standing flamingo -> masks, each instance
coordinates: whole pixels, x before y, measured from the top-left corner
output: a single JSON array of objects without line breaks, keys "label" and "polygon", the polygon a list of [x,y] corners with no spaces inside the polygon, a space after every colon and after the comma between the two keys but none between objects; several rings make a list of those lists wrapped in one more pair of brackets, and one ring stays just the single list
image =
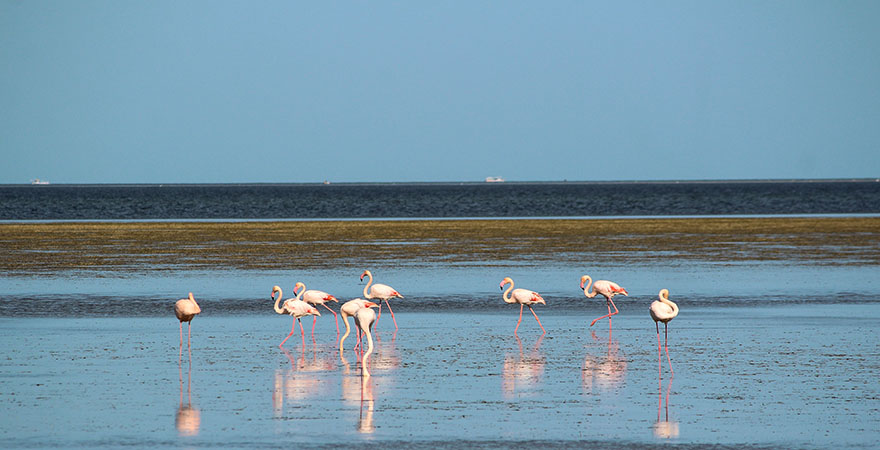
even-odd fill
[{"label": "standing flamingo", "polygon": [[[282,297],[282,289],[277,285],[273,287],[271,298],[275,300],[274,308],[277,314],[289,314],[295,318],[291,331],[287,337],[278,345],[280,349],[286,341],[295,331],[297,321],[299,321],[303,340],[303,348],[305,347],[304,330],[300,318],[307,315],[311,315],[320,316],[319,311],[303,301],[296,299],[289,299],[285,301],[281,307],[278,307]],[[275,298],[276,291],[278,296]]]},{"label": "standing flamingo", "polygon": [[355,322],[362,334],[366,335],[368,342],[368,350],[363,354],[362,361],[362,367],[364,377],[369,377],[370,375],[367,362],[369,357],[373,350],[373,342],[371,334],[372,327],[377,319],[376,312],[369,308],[360,308],[355,315]]},{"label": "standing flamingo", "polygon": [[658,350],[658,375],[662,372],[662,368],[659,329],[659,322],[663,322],[665,327],[664,346],[666,352],[668,363],[672,378],[674,374],[669,356],[667,342],[668,344],[668,322],[677,316],[679,312],[678,306],[673,302],[668,299],[669,291],[663,288],[659,293],[659,300],[651,303],[649,311],[651,318],[655,321],[655,325],[657,330]]},{"label": "standing flamingo", "polygon": [[190,292],[187,299],[181,299],[176,302],[174,308],[175,314],[180,323],[180,343],[179,358],[182,358],[182,322],[188,322],[188,349],[191,353],[191,321],[196,315],[200,314],[201,310],[199,306],[196,302],[192,293]]},{"label": "standing flamingo", "polygon": [[[510,277],[505,277],[500,284],[500,288],[503,290],[505,285],[509,283],[510,287],[501,296],[506,303],[518,303],[521,305],[518,323],[515,329],[515,335],[517,335],[517,331],[522,319],[523,306],[528,306],[538,323],[544,334],[546,332],[531,305],[538,303],[546,305],[545,300],[536,292],[524,289],[514,289],[514,282]],[[512,296],[508,295],[512,290]]]},{"label": "standing flamingo", "polygon": [[[369,276],[369,280],[363,291],[363,294],[366,299],[375,299],[384,300],[392,316],[396,331],[398,328],[394,314],[389,302],[390,298],[404,298],[404,296],[390,286],[378,283],[371,286],[373,282],[373,276],[369,270],[365,270],[360,277],[361,282],[365,276]],[[381,303],[378,309],[378,315],[376,320],[381,317]]]},{"label": "standing flamingo", "polygon": [[[610,316],[618,314],[618,310],[612,299],[614,295],[621,294],[628,296],[627,291],[616,283],[605,280],[599,280],[594,283],[592,279],[589,275],[583,275],[581,278],[580,286],[587,298],[592,298],[599,294],[606,298],[606,306],[608,306],[608,314],[597,318],[592,321],[590,325],[591,327],[599,320],[608,317],[610,327]],[[614,313],[611,312],[611,307],[614,307]],[[592,291],[589,290],[592,284]]]},{"label": "standing flamingo", "polygon": [[[340,312],[342,315],[346,330],[340,341],[339,345],[340,355],[343,351],[343,347],[344,341],[350,333],[350,327],[347,318],[350,317],[355,317],[358,310],[362,308],[367,308],[378,307],[378,304],[362,299],[355,299],[342,304]],[[359,330],[358,332],[358,340],[360,339]]]},{"label": "standing flamingo", "polygon": [[[337,336],[339,335],[338,319],[337,313],[328,307],[325,303],[328,301],[338,302],[338,300],[333,296],[325,292],[316,290],[306,290],[305,284],[301,282],[296,282],[294,289],[294,294],[296,294],[296,298],[315,306],[322,305],[332,313],[333,313],[336,324]],[[313,318],[312,334],[313,334],[317,316]],[[301,288],[303,292],[297,293]]]}]

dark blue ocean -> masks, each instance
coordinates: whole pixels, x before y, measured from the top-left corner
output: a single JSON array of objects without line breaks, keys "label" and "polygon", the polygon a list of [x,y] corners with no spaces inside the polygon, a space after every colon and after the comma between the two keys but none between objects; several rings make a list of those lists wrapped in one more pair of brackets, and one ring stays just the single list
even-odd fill
[{"label": "dark blue ocean", "polygon": [[204,184],[180,185],[0,185],[0,220],[143,220],[266,219],[516,217],[670,216],[695,215],[842,214],[880,214],[880,183],[874,180],[818,181],[663,182],[437,183],[383,184]]}]

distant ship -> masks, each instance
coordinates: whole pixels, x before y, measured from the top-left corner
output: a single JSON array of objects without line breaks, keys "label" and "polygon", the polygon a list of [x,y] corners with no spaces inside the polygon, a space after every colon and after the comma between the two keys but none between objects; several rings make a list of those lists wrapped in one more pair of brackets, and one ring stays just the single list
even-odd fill
[{"label": "distant ship", "polygon": [[41,180],[38,178],[36,179],[31,180],[31,184],[34,185],[46,185],[50,184],[50,182],[45,180]]},{"label": "distant ship", "polygon": [[501,177],[493,177],[489,176],[491,177],[486,177],[485,182],[489,183],[493,183],[504,182],[505,180]]}]

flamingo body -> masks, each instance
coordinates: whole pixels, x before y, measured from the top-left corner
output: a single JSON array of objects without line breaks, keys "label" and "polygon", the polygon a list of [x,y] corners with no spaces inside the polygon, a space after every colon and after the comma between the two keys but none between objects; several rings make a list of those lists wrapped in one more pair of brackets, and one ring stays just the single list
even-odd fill
[{"label": "flamingo body", "polygon": [[518,322],[514,332],[516,336],[519,324],[520,325],[524,306],[527,306],[532,313],[544,333],[546,333],[531,305],[539,303],[546,305],[545,299],[538,293],[530,290],[522,289],[514,289],[514,283],[511,278],[507,277],[503,279],[499,286],[503,290],[505,285],[511,285],[502,295],[503,300],[507,303],[520,303],[520,313]]},{"label": "flamingo body", "polygon": [[671,375],[674,376],[674,370],[672,369],[671,362],[668,351],[668,322],[675,318],[679,312],[678,305],[668,299],[669,291],[663,288],[659,293],[659,300],[652,302],[649,309],[650,317],[654,320],[657,333],[658,347],[658,378],[662,372],[661,351],[659,331],[659,323],[663,322],[665,327],[664,334],[664,346]]},{"label": "flamingo body", "polygon": [[[613,297],[618,294],[622,294],[628,297],[628,292],[616,283],[608,280],[598,280],[594,282],[589,275],[583,275],[581,278],[580,286],[587,298],[593,298],[597,295],[601,295],[605,297],[608,308],[608,314],[597,318],[592,321],[590,326],[593,326],[597,321],[607,317],[609,318],[609,331],[610,329],[610,317],[619,313],[618,309],[614,306]],[[612,306],[614,309],[613,313],[611,310]]]},{"label": "flamingo body", "polygon": [[[391,313],[396,329],[398,328],[394,314],[389,302],[390,298],[404,298],[404,296],[395,289],[387,285],[378,283],[373,285],[373,276],[369,270],[365,270],[360,277],[361,282],[365,276],[370,278],[363,291],[363,296],[367,299],[374,299],[383,300]],[[381,317],[381,305],[380,303],[377,319]]]},{"label": "flamingo body", "polygon": [[174,306],[175,315],[179,321],[180,336],[179,359],[182,358],[182,322],[188,322],[188,348],[191,353],[191,321],[196,315],[200,314],[201,310],[194,298],[193,294],[190,291],[188,298],[178,300]]},{"label": "flamingo body", "polygon": [[[303,337],[303,346],[305,345],[304,336],[304,331],[300,319],[306,315],[321,316],[320,312],[315,308],[303,301],[296,298],[287,300],[279,307],[282,296],[282,289],[278,286],[273,286],[272,297],[275,301],[274,308],[277,314],[287,314],[294,317],[293,326],[290,333],[279,345],[280,348],[292,334],[295,330],[297,321],[299,321],[301,330]],[[277,298],[274,297],[277,292]]]},{"label": "flamingo body", "polygon": [[[315,306],[323,306],[331,312],[334,316],[338,336],[339,330],[337,313],[328,307],[325,303],[330,301],[335,302],[339,301],[333,296],[325,292],[317,290],[306,290],[305,284],[301,282],[296,282],[294,289],[294,293],[297,294],[296,298]],[[316,316],[313,322],[313,332],[316,320]],[[298,294],[296,292],[300,290],[303,290]]]}]

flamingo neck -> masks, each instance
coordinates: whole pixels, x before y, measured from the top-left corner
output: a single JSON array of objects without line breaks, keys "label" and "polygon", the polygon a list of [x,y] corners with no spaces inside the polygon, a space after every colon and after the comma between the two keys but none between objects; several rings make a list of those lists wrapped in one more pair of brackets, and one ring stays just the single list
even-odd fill
[{"label": "flamingo neck", "polygon": [[350,332],[350,327],[348,321],[348,315],[344,311],[340,311],[343,318],[343,322],[345,323],[346,330],[342,337],[341,336],[339,347],[340,355],[342,358],[343,352],[343,344],[345,339],[349,336]]},{"label": "flamingo neck", "polygon": [[512,280],[511,281],[509,287],[505,290],[502,296],[503,300],[507,303],[515,303],[515,302],[510,296],[510,294],[514,287],[514,284]]},{"label": "flamingo neck", "polygon": [[668,299],[668,296],[665,295],[660,297],[661,302],[662,302],[668,305],[672,308],[672,316],[674,317],[678,315],[679,311],[677,304],[673,302]]},{"label": "flamingo neck", "polygon": [[279,287],[279,289],[277,289],[278,296],[275,301],[274,305],[274,309],[276,313],[280,314],[284,314],[285,313],[283,309],[279,307],[279,304],[282,298],[282,291]]},{"label": "flamingo neck", "polygon": [[305,285],[301,283],[302,288],[296,295],[295,299],[297,300],[301,300],[301,298],[306,290],[306,289]]},{"label": "flamingo neck", "polygon": [[587,283],[584,289],[584,293],[587,298],[594,298],[597,294],[594,289],[591,292],[591,288],[593,281],[591,277],[587,276],[586,281],[587,279]]},{"label": "flamingo neck", "polygon": [[367,299],[371,299],[374,297],[373,296],[369,294],[369,288],[371,285],[373,281],[373,277],[371,273],[367,271],[368,281],[363,290],[363,296]]},{"label": "flamingo neck", "polygon": [[192,293],[189,293],[189,299],[193,304],[194,305],[196,310],[196,314],[198,314],[202,311],[201,310],[197,302],[196,302]]}]

